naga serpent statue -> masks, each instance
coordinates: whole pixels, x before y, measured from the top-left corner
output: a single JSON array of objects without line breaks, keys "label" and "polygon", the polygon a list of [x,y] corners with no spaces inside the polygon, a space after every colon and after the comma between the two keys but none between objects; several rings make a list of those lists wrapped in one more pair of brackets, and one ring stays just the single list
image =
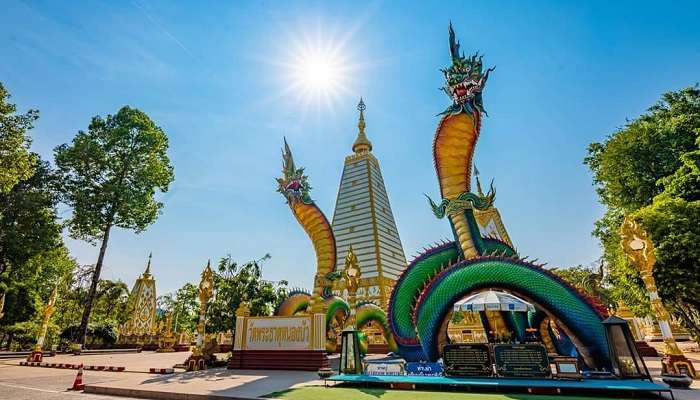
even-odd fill
[{"label": "naga serpent statue", "polygon": [[[521,258],[509,244],[495,238],[483,238],[473,212],[491,207],[495,196],[493,186],[487,195],[471,193],[472,160],[480,131],[482,114],[485,115],[482,94],[492,68],[484,70],[481,55],[466,57],[460,53],[460,45],[450,23],[449,40],[452,64],[442,71],[446,82],[443,89],[452,101],[452,105],[443,113],[434,137],[433,154],[442,201],[436,203],[428,199],[435,216],[449,219],[455,240],[433,246],[412,260],[393,289],[389,305],[389,324],[402,356],[409,361],[427,360],[434,361],[440,357],[440,348],[446,337],[446,327],[454,303],[469,294],[489,288],[506,290],[531,303],[543,314],[540,318],[556,322],[556,327],[563,331],[574,344],[589,368],[609,368],[610,360],[604,328],[601,322],[607,315],[607,310],[593,299],[585,295],[539,265]],[[550,338],[542,337],[545,343],[551,350]],[[488,324],[499,322],[489,318]]]},{"label": "naga serpent statue", "polygon": [[[340,274],[335,270],[337,253],[335,238],[330,224],[325,215],[310,197],[311,187],[303,168],[296,168],[290,148],[285,139],[283,152],[283,177],[277,178],[278,190],[285,198],[294,216],[312,241],[317,260],[317,268],[312,294],[299,290],[293,290],[283,302],[279,304],[275,311],[275,315],[283,316],[300,315],[312,313],[326,313],[327,351],[336,351],[336,335],[343,329],[350,312],[349,304],[340,297],[331,294],[332,283]],[[364,326],[373,321],[381,327],[391,352],[397,350],[385,313],[380,307],[370,302],[358,306],[356,310],[356,327],[361,330]]]}]

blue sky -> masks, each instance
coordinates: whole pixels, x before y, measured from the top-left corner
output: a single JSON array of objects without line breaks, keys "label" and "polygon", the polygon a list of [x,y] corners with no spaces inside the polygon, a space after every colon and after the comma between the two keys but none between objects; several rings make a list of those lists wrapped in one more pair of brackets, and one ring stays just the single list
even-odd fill
[{"label": "blue sky", "polygon": [[[197,278],[207,260],[230,254],[240,262],[271,254],[263,273],[268,280],[288,279],[293,286],[310,287],[315,266],[312,246],[275,189],[274,178],[279,175],[281,138],[286,135],[299,164],[306,166],[313,188],[313,197],[330,218],[344,161],[356,134],[358,97],[365,97],[367,132],[378,157],[406,253],[412,255],[431,242],[451,236],[447,222],[434,219],[422,193],[437,197],[438,189],[432,162],[431,145],[438,116],[450,102],[438,89],[443,83],[439,69],[448,65],[447,26],[451,19],[465,52],[482,51],[486,65],[496,65],[483,98],[489,116],[484,122],[475,160],[485,180],[494,176],[498,192],[497,205],[520,253],[559,266],[589,264],[599,258],[600,249],[589,231],[602,212],[583,161],[588,143],[598,141],[653,104],[663,92],[689,86],[700,80],[700,6],[695,2],[503,2],[255,2],[174,2],[140,0],[123,2],[3,2],[0,18],[0,77],[21,109],[38,108],[42,115],[33,133],[33,149],[49,159],[55,146],[68,141],[96,115],[114,113],[125,104],[144,110],[169,134],[176,179],[169,192],[161,196],[166,206],[160,219],[144,233],[114,231],[109,247],[103,276],[132,284],[143,268],[149,251],[153,251],[153,269],[161,295]],[[320,101],[295,88],[291,69],[308,47],[316,47],[343,66],[337,87]],[[68,239],[70,250],[81,263],[95,263],[98,248]]]}]

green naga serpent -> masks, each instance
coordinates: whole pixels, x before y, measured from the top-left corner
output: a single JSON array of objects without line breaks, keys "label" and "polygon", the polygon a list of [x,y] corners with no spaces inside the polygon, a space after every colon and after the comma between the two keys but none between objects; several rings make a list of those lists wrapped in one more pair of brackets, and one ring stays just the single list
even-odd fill
[{"label": "green naga serpent", "polygon": [[[314,282],[314,288],[311,294],[301,290],[291,291],[288,296],[275,310],[275,315],[288,316],[312,313],[326,313],[327,351],[336,351],[336,336],[344,327],[345,322],[351,313],[348,303],[340,297],[331,294],[332,281],[339,278],[339,272],[335,270],[337,253],[335,237],[327,218],[311,198],[310,193],[311,187],[303,168],[296,168],[290,148],[285,139],[283,153],[283,176],[277,179],[278,186],[277,191],[284,196],[293,214],[312,241],[317,259],[317,270]],[[382,327],[385,338],[391,351],[397,351],[388,323],[385,312],[375,304],[368,303],[359,305],[356,310],[355,325],[359,329],[373,321]]]},{"label": "green naga serpent", "polygon": [[480,132],[483,109],[482,93],[492,68],[484,70],[481,56],[466,57],[461,53],[450,23],[449,40],[452,64],[443,71],[446,82],[443,89],[452,101],[452,105],[443,113],[434,137],[433,154],[442,200],[438,203],[428,199],[435,216],[449,220],[456,241],[439,244],[423,252],[410,263],[395,286],[389,304],[389,322],[401,355],[409,361],[425,360],[434,361],[440,357],[440,348],[445,339],[446,324],[454,303],[469,294],[489,288],[506,290],[530,302],[563,330],[575,345],[588,368],[602,368],[611,365],[602,321],[607,315],[607,310],[594,300],[584,295],[539,265],[521,259],[512,247],[499,239],[482,237],[473,211],[491,207],[495,196],[493,187],[486,196],[471,193],[472,159]]}]

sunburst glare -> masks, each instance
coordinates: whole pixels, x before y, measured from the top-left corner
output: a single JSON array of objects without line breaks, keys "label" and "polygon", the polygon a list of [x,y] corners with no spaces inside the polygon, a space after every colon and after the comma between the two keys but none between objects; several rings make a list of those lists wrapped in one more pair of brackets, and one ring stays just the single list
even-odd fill
[{"label": "sunburst glare", "polygon": [[348,38],[338,38],[331,34],[325,34],[318,28],[313,36],[306,34],[290,36],[300,38],[292,41],[290,45],[285,47],[287,53],[282,65],[286,71],[284,75],[285,87],[282,94],[286,97],[299,101],[306,111],[313,109],[320,111],[334,111],[336,103],[346,95],[357,95],[350,88],[352,84],[353,72],[358,68],[358,64],[351,64],[345,44]]}]

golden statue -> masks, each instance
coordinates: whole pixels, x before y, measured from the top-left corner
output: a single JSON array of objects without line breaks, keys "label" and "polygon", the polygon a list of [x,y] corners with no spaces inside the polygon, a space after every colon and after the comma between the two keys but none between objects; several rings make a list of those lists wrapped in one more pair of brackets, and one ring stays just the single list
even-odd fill
[{"label": "golden statue", "polygon": [[158,347],[157,352],[173,352],[177,339],[172,329],[172,325],[173,319],[172,313],[168,313],[165,317],[164,321],[159,324],[159,330]]},{"label": "golden statue", "polygon": [[43,346],[47,332],[50,319],[55,310],[55,305],[57,298],[57,284],[53,289],[46,306],[43,311],[43,318],[39,336],[38,337],[36,344],[32,352],[28,358],[28,361],[37,362],[41,362],[43,358]]},{"label": "golden statue", "polygon": [[346,256],[343,272],[343,276],[345,281],[345,286],[348,291],[348,300],[350,311],[350,315],[345,322],[345,326],[354,328],[355,324],[356,307],[357,305],[356,296],[357,288],[358,290],[361,274],[361,270],[359,266],[358,259],[351,245]]}]

